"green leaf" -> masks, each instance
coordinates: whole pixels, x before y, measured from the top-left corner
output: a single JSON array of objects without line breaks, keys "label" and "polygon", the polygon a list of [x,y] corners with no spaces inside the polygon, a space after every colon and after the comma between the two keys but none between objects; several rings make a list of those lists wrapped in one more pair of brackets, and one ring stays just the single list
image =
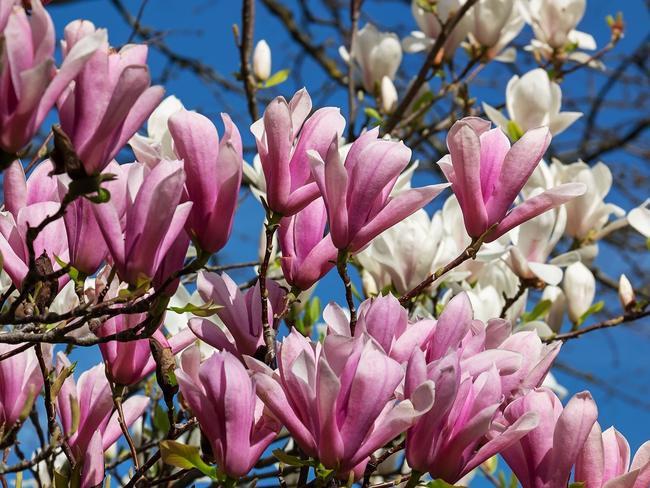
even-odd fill
[{"label": "green leaf", "polygon": [[168,432],[170,427],[169,418],[164,409],[157,403],[155,407],[154,412],[152,419],[152,423],[155,428],[160,432],[164,433]]},{"label": "green leaf", "polygon": [[56,255],[54,255],[54,258],[57,263],[62,268],[68,267],[68,274],[72,280],[76,283],[80,281],[82,273],[77,269],[66,262]]},{"label": "green leaf", "polygon": [[287,80],[289,75],[290,71],[289,69],[284,69],[275,73],[268,78],[264,83],[261,88],[269,88],[280,84]]},{"label": "green leaf", "polygon": [[482,463],[482,465],[490,474],[494,474],[496,472],[498,465],[498,456],[495,455]]},{"label": "green leaf", "polygon": [[370,118],[375,120],[380,123],[383,122],[383,118],[379,112],[374,108],[370,107],[365,107],[364,109],[364,113]]},{"label": "green leaf", "polygon": [[568,488],[584,488],[585,486],[585,482],[572,482],[574,483],[570,483]]},{"label": "green leaf", "polygon": [[105,203],[110,201],[111,195],[109,191],[105,188],[100,187],[97,191],[96,195],[85,196],[88,200],[94,203],[99,204]]},{"label": "green leaf", "polygon": [[279,461],[286,465],[291,466],[310,466],[313,464],[309,459],[305,460],[289,454],[281,449],[276,449],[271,452]]},{"label": "green leaf", "polygon": [[51,395],[51,401],[54,401],[58,395],[63,384],[66,379],[72,375],[76,367],[76,361],[69,366],[64,368],[57,376],[52,384],[50,391]]},{"label": "green leaf", "polygon": [[55,470],[54,473],[54,487],[57,488],[68,488],[69,484],[69,480],[67,476],[61,472]]},{"label": "green leaf", "polygon": [[313,324],[317,322],[320,316],[320,300],[317,296],[314,299],[310,300],[307,306],[305,313],[304,322],[304,326],[307,328],[311,327]]},{"label": "green leaf", "polygon": [[219,309],[224,308],[220,305],[215,305],[212,301],[201,305],[197,305],[189,303],[182,307],[168,307],[167,310],[172,311],[178,314],[191,313],[197,316],[202,317],[207,317],[216,314]]},{"label": "green leaf", "polygon": [[160,444],[161,457],[164,463],[183,469],[190,469],[195,468],[213,480],[217,480],[217,475],[216,468],[210,466],[203,461],[200,456],[198,447],[186,445],[172,440],[162,440]]},{"label": "green leaf", "polygon": [[351,287],[352,293],[354,297],[356,297],[359,301],[363,301],[364,299],[359,292],[353,282],[351,285]]},{"label": "green leaf", "polygon": [[508,135],[513,143],[517,141],[522,137],[524,133],[520,126],[513,120],[508,121],[507,130]]},{"label": "green leaf", "polygon": [[441,479],[437,479],[429,482],[426,486],[429,488],[465,488],[460,485],[452,485]]},{"label": "green leaf", "polygon": [[421,96],[417,98],[412,107],[414,112],[419,111],[423,107],[429,104],[433,101],[434,97],[433,93],[430,91],[425,91]]},{"label": "green leaf", "polygon": [[533,309],[529,312],[523,314],[522,319],[525,322],[530,322],[538,319],[542,317],[547,314],[550,309],[552,305],[551,300],[545,299],[537,303]]},{"label": "green leaf", "polygon": [[600,301],[593,304],[582,314],[578,320],[577,325],[581,325],[590,315],[600,312],[604,307],[604,301]]}]

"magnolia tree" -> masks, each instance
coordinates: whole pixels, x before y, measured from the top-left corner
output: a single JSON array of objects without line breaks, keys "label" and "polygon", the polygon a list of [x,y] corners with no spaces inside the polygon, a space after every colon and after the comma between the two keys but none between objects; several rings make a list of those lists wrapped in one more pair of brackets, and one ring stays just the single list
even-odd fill
[{"label": "magnolia tree", "polygon": [[[243,0],[241,24],[234,30],[242,61],[236,78],[226,81],[244,92],[251,121],[237,124],[223,112],[220,135],[213,122],[151,82],[145,43],[112,47],[106,30],[82,19],[65,25],[57,63],[54,24],[42,1],[0,0],[0,144],[4,199],[0,220],[1,290],[0,305],[0,481],[4,487],[188,486],[192,484],[308,486],[477,486],[482,483],[529,488],[649,488],[650,443],[643,444],[633,456],[623,433],[598,421],[598,409],[588,390],[570,395],[549,373],[565,341],[650,315],[648,303],[623,274],[619,279],[620,312],[600,322],[593,267],[601,240],[629,226],[650,236],[650,211],[642,205],[628,211],[606,202],[613,177],[606,165],[545,159],[552,139],[583,115],[563,109],[561,83],[572,71],[605,69],[601,59],[624,35],[621,17],[609,19],[612,40],[598,52],[589,34],[575,30],[585,11],[585,0],[414,0],[402,15],[421,29],[405,37],[358,22],[365,9],[361,0],[337,8],[349,26],[336,64],[292,23],[296,37],[349,97],[347,107],[316,107],[308,87],[281,96],[287,71],[272,72],[270,43],[254,40],[254,0]],[[250,191],[265,213],[258,262],[216,263],[231,236],[240,197]],[[473,81],[486,64],[514,62],[514,43],[530,28],[529,43],[519,56],[530,57],[537,66],[506,83],[503,107],[494,107],[471,98]],[[437,162],[441,183],[417,187],[411,180],[417,164],[407,141],[445,133],[444,156]],[[404,51],[420,57],[421,66],[407,86],[395,87]],[[321,310],[317,285],[328,274],[340,277],[334,300]],[[247,266],[256,272],[252,281],[237,283],[226,271]],[[286,6],[266,1],[267,6],[294,19]],[[116,2],[144,38],[140,21]],[[433,109],[443,102],[450,111],[440,118]]]}]

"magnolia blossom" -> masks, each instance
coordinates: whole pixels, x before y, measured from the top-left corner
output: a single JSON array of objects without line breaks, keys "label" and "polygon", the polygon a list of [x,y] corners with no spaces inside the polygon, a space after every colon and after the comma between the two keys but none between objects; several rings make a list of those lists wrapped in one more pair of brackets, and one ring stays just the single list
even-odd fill
[{"label": "magnolia blossom", "polygon": [[514,48],[511,53],[502,52],[505,48],[521,31],[525,23],[520,11],[519,0],[479,0],[468,14],[471,18],[471,35],[482,47],[487,48],[487,57],[505,61],[514,61]]},{"label": "magnolia blossom", "polygon": [[563,166],[559,161],[554,163],[557,168],[558,178],[564,181],[584,182],[587,191],[581,196],[566,204],[567,218],[566,234],[577,239],[583,239],[589,237],[593,233],[603,229],[611,216],[622,217],[625,213],[623,209],[613,204],[604,201],[612,186],[612,177],[611,172],[605,164],[600,162],[591,167],[581,161]]},{"label": "magnolia blossom", "polygon": [[289,103],[282,97],[275,98],[267,107],[262,118],[255,122],[251,127],[251,131],[255,137],[265,181],[266,203],[271,210],[283,216],[290,216],[301,210],[319,195],[318,186],[312,180],[307,152],[312,150],[324,157],[333,138],[341,134],[345,125],[345,121],[338,108],[331,107],[321,108],[308,118],[312,105],[311,98],[305,89],[297,91]]},{"label": "magnolia blossom", "polygon": [[278,371],[274,372],[261,362],[248,360],[249,367],[257,371],[253,376],[259,396],[273,415],[284,424],[304,453],[317,459],[327,468],[335,470],[338,476],[346,480],[352,471],[356,479],[362,476],[369,455],[407,429],[432,407],[433,399],[433,384],[426,380],[413,391],[409,399],[394,401],[395,390],[405,375],[399,363],[388,357],[379,345],[366,335],[354,338],[337,335],[327,336],[322,344],[313,344],[294,329],[283,341],[278,353]]},{"label": "magnolia blossom", "polygon": [[[115,409],[110,386],[104,372],[104,364],[99,364],[83,372],[76,383],[71,375],[72,366],[65,354],[58,352],[55,371],[59,375],[63,374],[64,370],[68,370],[67,376],[56,399],[56,409],[71,452],[75,460],[82,463],[80,487],[89,488],[101,485],[104,479],[104,453],[123,435]],[[122,406],[126,427],[131,426],[143,413],[150,401],[147,396],[135,395],[126,400]]]},{"label": "magnolia blossom", "polygon": [[563,409],[560,400],[549,390],[536,389],[521,397],[516,399],[505,408],[503,415],[495,429],[495,434],[500,433],[503,429],[518,423],[523,416],[532,412],[539,416],[539,425],[518,441],[499,452],[516,476],[523,488],[557,488],[567,486],[574,465],[597,418],[597,408],[589,392],[582,392],[575,395]]},{"label": "magnolia blossom", "polygon": [[[225,273],[220,275],[212,272],[200,272],[197,279],[197,288],[202,299],[207,303],[211,303],[219,306],[217,314],[225,326],[226,331],[207,319],[191,319],[188,325],[195,335],[210,345],[220,350],[224,349],[239,357],[243,355],[255,356],[260,348],[264,347],[260,287],[258,283],[243,293],[235,282]],[[274,324],[273,313],[281,310],[284,304],[285,294],[278,284],[271,280],[267,280],[267,289],[269,293],[268,308],[268,319],[270,324]]]},{"label": "magnolia blossom", "polygon": [[511,210],[513,202],[539,162],[550,143],[550,134],[546,126],[529,131],[511,147],[509,140],[499,128],[490,130],[490,123],[479,118],[467,117],[455,123],[449,131],[447,142],[450,154],[442,158],[438,163],[449,181],[462,209],[466,228],[470,236],[477,238],[487,232],[486,241],[492,241],[522,223],[585,192],[584,185],[579,183],[566,184],[546,191],[528,200]]},{"label": "magnolia blossom", "polygon": [[[43,385],[43,378],[35,352],[32,347],[24,351],[9,357],[0,362],[0,432],[4,435],[10,430],[18,426],[20,422],[26,418]],[[16,349],[19,345],[0,344],[0,354],[4,355]]]},{"label": "magnolia blossom", "polygon": [[256,45],[253,52],[252,67],[253,65],[253,72],[256,78],[261,81],[265,81],[270,77],[271,73],[272,59],[270,47],[265,40],[260,40]]},{"label": "magnolia blossom", "polygon": [[409,394],[413,385],[417,385],[427,379],[436,385],[435,402],[431,410],[427,413],[408,431],[406,443],[406,459],[412,468],[422,472],[429,472],[434,479],[440,478],[449,483],[454,484],[483,462],[519,440],[537,426],[537,415],[531,412],[522,415],[517,421],[482,445],[481,441],[487,433],[503,399],[499,371],[494,363],[486,370],[473,374],[462,371],[472,370],[473,366],[466,362],[461,366],[457,354],[451,353],[436,363],[426,365],[423,352],[415,350],[406,375],[405,394]]},{"label": "magnolia blossom", "polygon": [[[88,174],[98,174],[124,146],[160,102],[164,93],[163,87],[150,85],[150,73],[146,64],[148,49],[146,45],[127,44],[118,51],[112,50],[104,38],[100,48],[92,55],[79,74],[58,101],[61,128],[70,138],[78,156]],[[87,21],[74,21],[66,27],[62,44],[64,60],[73,54],[77,45],[86,37],[94,34],[96,30],[93,24]]]},{"label": "magnolia blossom", "polygon": [[332,269],[336,260],[337,250],[333,244],[329,232],[324,236],[327,220],[326,208],[322,198],[317,198],[306,207],[293,216],[283,218],[280,224],[278,239],[282,253],[280,261],[285,279],[292,286],[302,290],[307,290]]},{"label": "magnolia blossom", "polygon": [[220,141],[216,128],[208,118],[195,112],[180,110],[170,116],[168,126],[173,139],[175,151],[183,160],[186,177],[185,186],[189,198],[193,203],[186,225],[187,233],[195,239],[197,246],[209,253],[218,252],[226,243],[230,235],[242,177],[242,143],[239,131],[227,114],[221,114],[226,131]]},{"label": "magnolia blossom", "polygon": [[582,262],[576,262],[568,267],[565,272],[563,286],[564,294],[566,298],[569,318],[572,322],[577,323],[588,310],[592,304],[595,296],[595,290],[596,286],[595,279],[591,271]]},{"label": "magnolia blossom", "polygon": [[584,483],[585,488],[611,488],[615,487],[630,488],[643,488],[650,485],[650,441],[646,442],[639,447],[630,466],[630,446],[624,436],[613,427],[602,432],[599,424],[595,423],[576,462],[575,473],[575,481]]},{"label": "magnolia blossom", "polygon": [[645,201],[642,205],[633,209],[628,213],[627,218],[629,225],[636,230],[647,239],[650,239],[650,208],[648,208],[648,204],[650,204],[650,199]]},{"label": "magnolia blossom", "polygon": [[[575,254],[557,256],[547,264],[546,262],[551,253],[563,235],[566,224],[566,211],[563,206],[542,214],[522,224],[510,233],[514,245],[510,250],[509,263],[514,272],[521,278],[528,279],[538,278],[552,285],[556,285],[562,280],[562,271],[559,265],[571,260]],[[543,191],[538,188],[536,192],[531,193],[532,198]]]},{"label": "magnolia blossom", "polygon": [[[412,53],[427,50],[442,32],[441,22],[445,23],[456,14],[464,2],[460,0],[441,0],[431,4],[431,9],[435,8],[435,13],[422,6],[422,1],[412,0],[411,7],[412,13],[420,30],[412,32],[410,36],[404,39],[403,43],[404,51]],[[452,59],[456,49],[467,35],[472,26],[472,20],[469,15],[464,15],[448,36],[444,44],[444,54],[446,59]]]},{"label": "magnolia blossom", "polygon": [[582,42],[585,47],[595,48],[595,44],[590,35],[574,30],[582,18],[586,7],[586,0],[530,0],[522,3],[522,11],[526,15],[527,21],[532,27],[538,41],[554,49],[561,49],[566,47],[568,43]]},{"label": "magnolia blossom", "polygon": [[221,472],[233,478],[238,478],[247,474],[253,467],[261,455],[274,439],[281,426],[271,417],[263,413],[264,405],[256,395],[256,387],[245,368],[239,360],[228,352],[216,352],[206,361],[200,364],[200,354],[198,348],[192,347],[183,353],[180,369],[175,370],[182,396],[199,422],[202,431],[212,447],[212,453]]},{"label": "magnolia blossom", "polygon": [[[156,369],[156,364],[152,355],[148,338],[123,342],[119,341],[111,341],[100,344],[100,350],[105,362],[106,371],[112,381],[121,385],[133,385],[150,374]],[[97,337],[104,337],[127,331],[136,327],[149,317],[146,313],[118,315],[107,320],[96,331]],[[184,329],[172,337],[167,339],[160,330],[156,330],[152,336],[162,346],[171,350],[172,354],[178,353],[194,341],[194,337],[190,330]]]},{"label": "magnolia blossom", "polygon": [[444,253],[442,242],[446,235],[441,231],[442,223],[442,212],[436,212],[431,219],[425,210],[418,210],[382,233],[374,239],[368,247],[358,254],[357,258],[364,270],[363,276],[366,287],[372,293],[378,293],[387,286],[393,286],[399,295],[405,293],[427,278],[436,264],[445,259],[439,256]]},{"label": "magnolia blossom", "polygon": [[[357,311],[358,316],[354,336],[358,337],[367,334],[374,338],[390,357],[401,363],[408,361],[414,348],[423,348],[432,333],[437,322],[427,319],[409,323],[407,311],[400,304],[395,296],[389,294],[366,300],[360,305]],[[347,337],[351,336],[349,317],[338,304],[333,302],[328,304],[323,313],[323,317],[328,327],[329,332]]]},{"label": "magnolia blossom", "polygon": [[174,114],[184,109],[182,102],[172,95],[165,98],[151,114],[148,119],[147,124],[147,136],[136,133],[128,142],[132,149],[138,161],[152,167],[156,165],[160,160],[165,159],[173,160],[178,157],[174,150],[172,137],[168,127],[168,120]]},{"label": "magnolia blossom", "polygon": [[378,88],[383,78],[387,77],[389,81],[394,79],[402,59],[402,49],[398,36],[391,32],[380,32],[372,23],[368,23],[358,31],[352,50],[351,57],[344,48],[339,49],[342,56],[347,62],[353,61],[357,63],[361,71],[364,89],[369,93],[374,94],[378,93]]},{"label": "magnolia blossom", "polygon": [[325,158],[315,151],[309,152],[314,177],[323,197],[327,211],[333,245],[340,250],[355,252],[361,249],[379,234],[427,204],[448,185],[434,185],[404,191],[393,197],[390,196],[399,175],[406,167],[412,153],[404,144],[385,140],[378,138],[378,129],[374,129],[363,134],[352,144],[345,158],[345,163],[342,162],[337,138],[331,142]]},{"label": "magnolia blossom", "polygon": [[582,116],[582,112],[560,112],[562,96],[561,88],[558,84],[550,80],[545,70],[541,68],[537,68],[528,72],[521,77],[514,75],[507,84],[506,91],[506,106],[510,120],[506,119],[497,109],[483,102],[483,107],[488,117],[506,132],[509,132],[509,125],[511,121],[516,123],[518,128],[524,132],[543,126],[548,126],[551,134],[555,135],[562,132]]},{"label": "magnolia blossom", "polygon": [[56,71],[54,62],[55,40],[54,26],[50,17],[39,0],[32,1],[30,16],[22,7],[14,6],[15,2],[4,0],[0,12],[0,26],[3,38],[2,55],[2,71],[0,75],[0,85],[2,89],[2,102],[0,106],[0,148],[7,153],[14,154],[27,145],[36,133],[61,94],[84,67],[94,52],[106,42],[106,31],[102,29],[91,33],[87,32],[80,36],[74,47],[70,46],[60,69]]},{"label": "magnolia blossom", "polygon": [[129,168],[128,183],[131,188],[136,188],[135,193],[124,197],[123,201],[111,198],[109,202],[92,207],[120,278],[131,285],[136,285],[143,280],[154,279],[160,269],[164,269],[166,257],[174,257],[172,251],[175,245],[181,243],[183,257],[189,243],[187,237],[182,238],[184,232],[183,228],[192,207],[192,202],[179,204],[185,180],[182,162],[164,160],[152,169],[136,163]]}]

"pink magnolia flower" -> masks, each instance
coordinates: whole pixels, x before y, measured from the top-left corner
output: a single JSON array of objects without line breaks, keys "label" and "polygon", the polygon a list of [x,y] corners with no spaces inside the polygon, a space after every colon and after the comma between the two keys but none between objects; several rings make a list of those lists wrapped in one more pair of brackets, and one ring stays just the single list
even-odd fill
[{"label": "pink magnolia flower", "polygon": [[650,441],[644,443],[637,451],[630,466],[630,445],[622,434],[612,427],[603,432],[596,421],[577,459],[575,467],[575,481],[585,483],[584,488],[642,488],[650,486]]},{"label": "pink magnolia flower", "polygon": [[535,331],[523,331],[512,334],[512,327],[509,322],[501,319],[492,319],[486,324],[473,318],[473,311],[468,295],[463,292],[452,298],[440,315],[423,347],[428,364],[442,360],[450,351],[458,354],[462,371],[474,374],[488,370],[494,364],[500,372],[501,384],[501,391],[505,399],[528,391],[541,385],[561,347],[560,342],[544,345]]},{"label": "pink magnolia flower", "polygon": [[210,120],[198,113],[181,110],[170,117],[168,124],[173,140],[176,153],[184,162],[185,172],[187,176],[185,184],[189,199],[194,203],[186,224],[187,233],[194,237],[201,248],[210,253],[216,252],[225,245],[230,235],[242,177],[242,144],[239,132],[227,114],[221,114],[226,129],[223,138],[219,141],[217,130]]},{"label": "pink magnolia flower", "polygon": [[[435,326],[435,320],[422,320],[409,324],[407,311],[392,294],[378,297],[366,300],[360,305],[357,311],[358,316],[354,336],[358,337],[367,334],[374,338],[386,353],[393,359],[401,363],[408,361],[414,348],[424,348]],[[350,332],[349,318],[338,304],[331,302],[324,310],[323,317],[328,326],[329,332],[349,337]]]},{"label": "pink magnolia flower", "polygon": [[[73,456],[82,463],[81,474],[81,488],[88,488],[100,485],[104,478],[104,454],[122,435],[109,384],[104,372],[104,365],[100,364],[83,372],[76,383],[71,375],[66,378],[56,400],[56,409]],[[149,397],[137,395],[127,399],[122,406],[126,425],[130,426],[141,416],[149,403]],[[64,368],[68,368],[72,365],[64,353],[58,352],[56,368],[57,374],[61,374]],[[73,416],[74,410],[78,412],[78,419]]]},{"label": "pink magnolia flower", "polygon": [[21,209],[35,203],[52,201],[53,202],[60,202],[58,190],[58,178],[49,175],[55,168],[49,159],[36,166],[27,179],[22,165],[17,159],[3,172],[3,182],[4,204],[5,210],[9,212],[15,217]]},{"label": "pink magnolia flower", "polygon": [[[43,384],[43,378],[35,352],[32,347],[0,362],[0,430],[4,433],[16,426],[22,413],[29,411],[31,406],[41,391]],[[19,345],[0,344],[0,354],[4,354],[16,349]]]},{"label": "pink magnolia flower", "polygon": [[539,425],[517,442],[501,450],[500,453],[516,476],[523,488],[557,488],[567,486],[574,465],[597,418],[597,408],[589,392],[577,393],[564,408],[558,398],[549,390],[543,388],[530,391],[524,396],[516,399],[506,407],[499,425],[493,431],[498,432],[514,424],[523,416],[533,412],[539,416]]},{"label": "pink magnolia flower", "polygon": [[313,151],[309,152],[314,177],[323,197],[327,210],[333,244],[340,250],[346,249],[351,252],[359,251],[382,232],[426,205],[448,185],[435,185],[403,191],[396,197],[389,196],[400,174],[410,160],[411,150],[401,143],[378,139],[378,128],[365,133],[353,143],[343,164],[339,151],[338,139],[331,140],[326,155]]},{"label": "pink magnolia flower", "polygon": [[475,366],[461,361],[457,352],[451,352],[440,360],[430,364],[426,363],[424,353],[416,348],[408,365],[405,384],[405,395],[409,395],[413,388],[418,386],[428,379],[435,383],[435,402],[431,410],[422,417],[407,433],[406,448],[406,459],[412,468],[422,472],[429,472],[433,479],[441,478],[452,485],[489,458],[516,442],[537,426],[537,415],[533,413],[522,414],[520,418],[485,442],[486,438],[503,400],[500,372],[495,362],[485,369],[480,359]]},{"label": "pink magnolia flower", "polygon": [[[205,319],[190,319],[189,326],[196,336],[208,344],[218,349],[224,349],[239,357],[243,355],[255,356],[259,348],[264,347],[263,329],[261,317],[262,312],[259,283],[243,293],[235,282],[225,273],[220,275],[212,272],[200,272],[197,279],[197,288],[202,299],[206,302],[210,302],[221,307],[217,310],[217,314],[227,329],[229,335],[212,321]],[[267,279],[267,289],[269,293],[268,315],[270,324],[274,323],[273,314],[283,308],[285,301],[285,293],[276,282]]]},{"label": "pink magnolia flower", "polygon": [[141,174],[129,174],[129,185],[137,186],[136,178],[142,178],[142,183],[134,196],[112,198],[109,202],[92,206],[100,229],[120,278],[131,285],[135,285],[144,279],[153,279],[175,242],[184,232],[183,228],[192,206],[191,202],[179,204],[182,195],[185,176],[181,162],[163,160],[152,169],[139,165],[134,165],[133,170]]},{"label": "pink magnolia flower", "polygon": [[288,103],[283,97],[276,97],[267,107],[262,118],[255,122],[251,127],[251,131],[255,137],[266,183],[266,200],[270,209],[286,217],[293,215],[319,196],[318,186],[312,181],[307,151],[312,150],[324,157],[333,138],[338,138],[344,129],[345,121],[338,108],[330,107],[321,108],[308,118],[312,105],[310,96],[305,89],[301,89]]},{"label": "pink magnolia flower", "polygon": [[311,342],[294,329],[284,340],[278,353],[279,370],[275,372],[259,361],[249,360],[249,367],[257,372],[253,375],[259,396],[274,416],[283,423],[304,453],[319,460],[325,467],[336,471],[338,476],[346,478],[351,471],[358,477],[362,475],[366,462],[371,454],[414,424],[420,417],[430,409],[433,402],[433,385],[426,381],[411,393],[410,399],[395,401],[395,390],[402,380],[405,373],[399,363],[388,357],[378,344],[367,336],[352,338],[335,335],[328,335],[322,344]]},{"label": "pink magnolia flower", "polygon": [[[126,45],[118,51],[111,50],[105,37],[99,49],[93,54],[75,80],[57,102],[62,130],[69,136],[86,172],[90,174],[98,174],[125,145],[162,99],[164,91],[160,86],[150,86],[150,73],[146,64],[148,49],[146,45]],[[87,36],[97,32],[91,22],[78,20],[69,24],[64,31],[63,52],[65,61],[77,49],[77,45]]]},{"label": "pink magnolia flower", "polygon": [[324,236],[327,220],[326,208],[322,198],[317,198],[303,209],[291,217],[286,217],[281,220],[278,235],[279,242],[282,253],[281,262],[284,277],[289,284],[301,290],[307,290],[330,271],[335,265],[337,250],[332,243],[331,237],[329,233]]},{"label": "pink magnolia flower", "polygon": [[[29,205],[19,210],[15,216],[8,212],[0,212],[0,251],[3,261],[3,269],[8,274],[16,288],[20,289],[28,271],[29,256],[26,241],[28,227],[34,227],[59,210],[60,205],[52,201],[45,201]],[[48,257],[55,270],[59,268],[54,258],[55,256],[68,263],[68,245],[63,220],[59,219],[49,224],[38,235],[34,241],[34,251],[37,258],[44,254]],[[68,280],[68,276],[64,275],[59,280],[59,285],[63,286]]]},{"label": "pink magnolia flower", "polygon": [[512,204],[543,156],[552,138],[547,126],[529,130],[512,147],[506,135],[498,128],[490,130],[490,122],[474,117],[466,117],[453,125],[446,139],[450,154],[442,158],[438,163],[449,181],[461,207],[467,232],[472,237],[477,238],[495,225],[487,237],[486,243],[494,240],[520,224],[550,209],[560,205],[584,193],[585,185],[578,183],[567,183],[551,189],[527,200],[511,210]]},{"label": "pink magnolia flower", "polygon": [[176,370],[176,374],[181,392],[192,412],[197,418],[202,431],[209,441],[219,470],[232,478],[238,478],[248,474],[265,450],[274,439],[281,426],[277,421],[264,413],[264,404],[256,395],[256,387],[241,361],[228,352],[216,352],[201,365],[199,347],[191,347],[182,354],[181,368]]},{"label": "pink magnolia flower", "polygon": [[[152,355],[148,338],[122,342],[114,340],[99,345],[102,356],[105,362],[107,374],[116,383],[122,385],[133,385],[150,374],[155,370],[156,364]],[[118,315],[107,320],[96,331],[97,337],[105,337],[134,328],[148,317],[146,312],[138,314],[126,314]],[[168,339],[163,334],[159,328],[152,336],[162,345],[171,348],[173,354],[180,352],[194,341],[195,337],[190,330],[185,329]]]},{"label": "pink magnolia flower", "polygon": [[15,2],[3,1],[0,10],[0,26],[3,38],[2,69],[0,77],[0,147],[7,153],[14,154],[28,144],[61,94],[82,69],[92,54],[105,42],[106,32],[102,30],[80,37],[76,46],[70,50],[60,69],[56,70],[54,61],[55,39],[54,27],[51,19],[39,0],[33,0],[31,13],[29,17],[24,9],[14,5]]}]

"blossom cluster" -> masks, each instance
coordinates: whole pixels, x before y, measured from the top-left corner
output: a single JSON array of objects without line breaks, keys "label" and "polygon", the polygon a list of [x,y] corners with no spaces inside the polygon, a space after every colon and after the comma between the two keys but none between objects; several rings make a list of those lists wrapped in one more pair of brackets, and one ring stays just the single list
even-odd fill
[{"label": "blossom cluster", "polygon": [[[568,395],[549,373],[565,339],[597,311],[595,278],[590,270],[601,238],[629,224],[647,237],[650,218],[644,205],[628,212],[606,201],[613,179],[607,166],[544,160],[553,136],[568,128],[582,114],[561,111],[561,89],[542,67],[511,79],[506,89],[507,118],[491,105],[453,121],[446,134],[447,153],[436,164],[446,182],[414,188],[412,149],[381,126],[364,128],[355,138],[345,134],[346,120],[338,107],[314,108],[308,89],[273,98],[249,128],[257,150],[251,165],[244,161],[244,132],[223,112],[221,134],[212,121],[152,84],[146,44],[111,47],[106,31],[83,19],[66,25],[56,66],[54,24],[41,1],[0,0],[0,161],[4,196],[0,220],[1,289],[0,336],[0,447],[17,456],[27,418],[38,424],[37,400],[43,397],[49,437],[27,462],[43,485],[94,487],[105,483],[109,462],[119,464],[118,446],[133,459],[133,483],[140,481],[160,458],[168,468],[194,471],[226,486],[244,482],[270,450],[280,464],[296,468],[293,486],[305,486],[309,475],[320,483],[364,483],[383,469],[393,474],[406,467],[402,481],[412,488],[425,478],[464,487],[499,454],[524,488],[566,488],[571,481],[587,488],[650,487],[650,440],[632,458],[626,438],[612,427],[602,431],[595,402],[588,391]],[[580,50],[596,48],[592,37],[575,29],[584,12],[585,1],[530,0],[481,0],[448,32],[446,23],[465,2],[413,0],[412,13],[420,29],[405,40],[367,24],[351,47],[340,52],[353,73],[358,67],[361,89],[375,97],[382,115],[393,115],[400,105],[394,81],[404,54],[430,49],[445,34],[443,58],[450,60],[461,45],[483,61],[513,61],[508,46],[528,22],[535,35],[528,49],[540,58],[584,59]],[[242,284],[211,268],[212,258],[230,242],[241,193],[251,190],[266,215],[256,280]],[[321,311],[313,288],[336,269],[347,303],[331,302]],[[262,83],[271,77],[271,47],[263,40],[252,55],[253,78]],[[645,311],[624,274],[618,289],[626,318]],[[99,346],[94,366],[76,374],[72,347]],[[24,165],[31,143],[55,111],[57,124],[30,164]],[[153,441],[159,455],[144,461],[137,451]],[[448,195],[431,217],[429,204],[446,190]],[[358,291],[347,271],[352,265],[359,272]],[[115,158],[126,153],[134,160],[120,164]],[[566,315],[572,331],[563,333]]]}]

